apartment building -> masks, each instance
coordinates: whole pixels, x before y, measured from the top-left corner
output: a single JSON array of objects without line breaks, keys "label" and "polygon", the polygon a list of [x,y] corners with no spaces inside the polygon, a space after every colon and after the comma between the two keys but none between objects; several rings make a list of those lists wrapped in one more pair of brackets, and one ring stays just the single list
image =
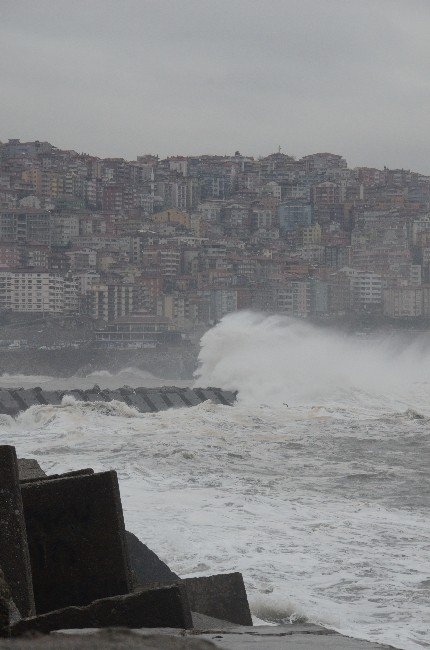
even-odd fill
[{"label": "apartment building", "polygon": [[305,280],[294,280],[290,281],[285,285],[278,288],[276,300],[277,300],[277,310],[298,318],[308,318],[311,312],[311,285],[309,280],[303,279]]},{"label": "apartment building", "polygon": [[21,243],[34,242],[50,245],[51,241],[50,214],[44,211],[35,209],[25,209],[23,210],[17,209],[0,212],[0,241]]},{"label": "apartment building", "polygon": [[46,271],[11,270],[7,271],[0,271],[0,309],[22,312],[32,312],[49,314],[62,313],[77,313],[79,305],[79,284],[76,278]]},{"label": "apartment building", "polygon": [[422,289],[417,287],[406,286],[401,287],[390,288],[383,291],[383,311],[384,315],[390,318],[414,318],[421,317],[423,313],[423,293]]},{"label": "apartment building", "polygon": [[348,268],[344,270],[350,280],[352,305],[353,309],[374,307],[382,304],[382,291],[383,287],[381,275],[366,271]]},{"label": "apartment building", "polygon": [[121,283],[95,283],[91,285],[86,294],[85,307],[87,313],[96,320],[113,321],[118,318],[139,311],[145,303],[147,289],[144,285],[129,283]]}]

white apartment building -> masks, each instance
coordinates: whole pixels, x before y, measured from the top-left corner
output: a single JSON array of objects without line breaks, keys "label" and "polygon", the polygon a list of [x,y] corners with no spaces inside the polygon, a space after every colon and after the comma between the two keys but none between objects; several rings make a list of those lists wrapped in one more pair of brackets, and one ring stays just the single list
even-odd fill
[{"label": "white apartment building", "polygon": [[53,313],[77,313],[79,306],[79,283],[76,278],[46,271],[19,271],[5,270],[0,272],[0,309],[22,312]]},{"label": "white apartment building", "polygon": [[352,302],[352,306],[366,307],[381,304],[382,302],[382,279],[380,275],[372,272],[349,268],[343,268],[342,270],[347,274],[350,279]]}]

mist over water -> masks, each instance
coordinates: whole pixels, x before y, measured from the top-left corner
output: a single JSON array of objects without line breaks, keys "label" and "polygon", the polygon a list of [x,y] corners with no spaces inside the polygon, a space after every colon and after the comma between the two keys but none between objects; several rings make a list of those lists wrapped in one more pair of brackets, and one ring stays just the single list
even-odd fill
[{"label": "mist over water", "polygon": [[7,373],[0,375],[0,387],[5,388],[32,388],[39,385],[46,390],[61,390],[88,389],[96,385],[103,389],[115,389],[126,385],[134,388],[141,387],[155,387],[167,385],[187,386],[192,382],[175,378],[160,378],[148,371],[130,366],[114,372],[104,370],[98,370],[85,375],[76,375],[69,377],[55,377],[40,375],[13,374]]},{"label": "mist over water", "polygon": [[[242,312],[226,317],[203,337],[196,383],[239,390],[238,402],[233,408],[208,402],[195,407],[143,414],[120,402],[78,402],[67,396],[59,406],[35,406],[15,418],[0,416],[0,442],[16,445],[19,456],[36,457],[45,470],[52,473],[92,466],[96,470],[117,469],[126,524],[182,577],[242,570],[254,615],[272,622],[307,620],[329,626],[347,634],[413,650],[429,647],[430,568],[429,479],[430,453],[430,355],[426,336],[407,341],[406,336],[360,337],[333,332],[280,316]],[[122,386],[125,374],[144,384],[158,380],[132,368],[113,375],[101,372],[83,378],[90,383],[114,382]]]},{"label": "mist over water", "polygon": [[370,406],[384,407],[378,400],[389,400],[384,405],[418,403],[430,396],[430,336],[411,338],[401,334],[379,335],[361,337],[322,328],[281,315],[268,315],[250,312],[237,312],[227,316],[216,326],[203,335],[196,378],[199,385],[212,385],[239,391],[239,401],[257,404],[278,405],[287,404],[291,406],[340,402],[366,403]]}]

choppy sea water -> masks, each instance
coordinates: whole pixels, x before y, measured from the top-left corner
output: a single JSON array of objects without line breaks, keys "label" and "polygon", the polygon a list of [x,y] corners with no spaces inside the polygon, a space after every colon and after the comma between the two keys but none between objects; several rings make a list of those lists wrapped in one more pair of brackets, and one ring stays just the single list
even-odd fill
[{"label": "choppy sea water", "polygon": [[[144,415],[119,402],[81,404],[66,396],[61,406],[36,406],[14,419],[0,415],[0,442],[15,445],[20,456],[36,457],[48,473],[92,466],[96,471],[111,468],[118,471],[126,525],[183,576],[238,570],[243,572],[253,613],[267,621],[309,620],[334,628],[346,634],[412,649],[430,647],[430,567],[429,480],[430,380],[421,366],[424,352],[395,348],[393,357],[389,349],[347,339],[337,341],[338,356],[333,353],[331,336],[285,319],[272,321],[248,314],[228,318],[204,338],[199,383],[242,387],[236,407],[205,403],[200,406]],[[260,326],[265,325],[267,344],[259,338]]]}]

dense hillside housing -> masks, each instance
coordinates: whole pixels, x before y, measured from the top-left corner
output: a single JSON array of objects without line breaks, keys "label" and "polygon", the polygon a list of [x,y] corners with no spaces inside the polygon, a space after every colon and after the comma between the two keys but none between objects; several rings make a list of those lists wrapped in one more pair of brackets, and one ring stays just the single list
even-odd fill
[{"label": "dense hillside housing", "polygon": [[300,318],[327,320],[371,314],[382,319],[430,319],[430,177],[408,170],[349,168],[343,156],[319,152],[296,159],[279,151],[259,159],[236,152],[225,156],[176,156],[162,159],[152,154],[139,155],[134,162],[119,158],[103,158],[58,148],[47,142],[21,142],[15,139],[0,145],[0,310],[7,311],[86,315],[109,325],[109,341],[114,341],[126,326],[133,335],[132,318],[137,313],[151,328],[155,322],[168,331],[187,330],[212,324],[231,311],[248,308],[278,311]]}]

